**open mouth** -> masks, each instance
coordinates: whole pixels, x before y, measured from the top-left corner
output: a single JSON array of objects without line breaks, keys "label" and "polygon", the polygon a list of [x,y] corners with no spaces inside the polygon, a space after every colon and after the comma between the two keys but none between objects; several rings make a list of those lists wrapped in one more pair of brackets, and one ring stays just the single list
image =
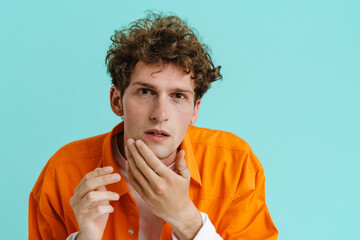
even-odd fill
[{"label": "open mouth", "polygon": [[151,134],[157,136],[169,136],[163,133],[149,132],[146,133]]},{"label": "open mouth", "polygon": [[144,133],[149,134],[155,136],[162,137],[166,137],[170,136],[167,132],[159,130],[151,130],[147,131]]}]

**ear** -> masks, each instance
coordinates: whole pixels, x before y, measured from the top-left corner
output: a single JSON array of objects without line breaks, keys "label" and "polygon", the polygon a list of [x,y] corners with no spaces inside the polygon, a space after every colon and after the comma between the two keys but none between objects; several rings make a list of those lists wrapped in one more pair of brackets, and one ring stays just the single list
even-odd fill
[{"label": "ear", "polygon": [[121,100],[121,96],[120,91],[117,87],[113,85],[110,89],[110,102],[112,111],[118,116],[123,116],[123,112]]},{"label": "ear", "polygon": [[201,101],[200,99],[196,101],[194,108],[193,115],[192,114],[190,125],[196,124],[194,123],[197,121],[199,109]]}]

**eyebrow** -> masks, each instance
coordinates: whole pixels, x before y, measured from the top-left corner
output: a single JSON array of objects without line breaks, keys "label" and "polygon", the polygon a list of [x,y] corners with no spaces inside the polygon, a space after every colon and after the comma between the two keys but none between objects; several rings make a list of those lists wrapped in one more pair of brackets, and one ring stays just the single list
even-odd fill
[{"label": "eyebrow", "polygon": [[[147,83],[139,81],[138,82],[132,83],[132,85],[136,85],[144,87],[155,90],[157,89],[154,85]],[[172,93],[173,92],[188,93],[194,95],[194,91],[189,90],[180,88],[172,88],[174,89],[170,89]]]}]

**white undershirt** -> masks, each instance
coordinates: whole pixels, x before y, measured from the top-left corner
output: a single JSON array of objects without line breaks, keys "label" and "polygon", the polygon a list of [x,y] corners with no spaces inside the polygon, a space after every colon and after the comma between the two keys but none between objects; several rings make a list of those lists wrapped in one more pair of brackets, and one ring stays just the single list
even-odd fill
[{"label": "white undershirt", "polygon": [[164,220],[154,214],[147,205],[130,183],[126,171],[126,161],[119,151],[118,145],[117,136],[112,137],[112,148],[115,160],[119,167],[121,173],[130,191],[136,202],[139,213],[139,234],[138,232],[139,239],[150,240],[156,239],[160,239],[161,233],[164,224]]}]

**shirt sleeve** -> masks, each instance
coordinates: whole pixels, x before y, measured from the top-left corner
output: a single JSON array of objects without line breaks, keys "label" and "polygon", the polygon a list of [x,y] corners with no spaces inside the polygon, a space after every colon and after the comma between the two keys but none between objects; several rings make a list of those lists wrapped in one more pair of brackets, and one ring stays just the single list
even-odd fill
[{"label": "shirt sleeve", "polygon": [[36,195],[32,192],[29,199],[29,217],[28,221],[29,227],[28,232],[29,230],[29,239],[35,240],[39,239],[43,240],[66,239],[68,236],[65,225],[64,224],[60,217],[55,215],[40,208],[39,199]]},{"label": "shirt sleeve", "polygon": [[278,232],[270,216],[265,200],[265,178],[263,169],[259,168],[252,176],[251,179],[254,179],[254,188],[245,193],[238,194],[233,200],[231,206],[229,207],[221,220],[217,230],[220,235],[225,239],[229,240],[236,239],[248,239],[275,240],[278,236]]},{"label": "shirt sleeve", "polygon": [[[202,219],[203,224],[199,231],[195,237],[194,240],[222,240],[221,236],[217,233],[215,228],[211,222],[207,214],[202,212],[200,212]],[[179,240],[174,231],[172,233],[172,239],[175,240]]]}]

